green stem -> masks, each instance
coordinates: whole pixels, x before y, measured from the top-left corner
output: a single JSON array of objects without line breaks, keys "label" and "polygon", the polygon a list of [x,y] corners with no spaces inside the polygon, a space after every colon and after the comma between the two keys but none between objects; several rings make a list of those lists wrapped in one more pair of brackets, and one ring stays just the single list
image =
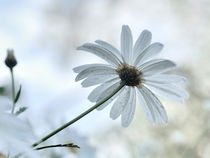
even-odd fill
[{"label": "green stem", "polygon": [[39,150],[51,148],[64,147],[77,148],[81,148],[79,146],[75,145],[72,143],[68,144],[62,144],[52,145],[40,147],[35,149],[35,150]]},{"label": "green stem", "polygon": [[32,147],[35,147],[41,143],[45,141],[59,132],[71,125],[86,115],[95,109],[108,100],[113,96],[122,88],[126,85],[125,84],[123,81],[112,93],[101,101],[96,104],[89,109],[84,112],[72,120],[63,125],[49,134],[41,139],[41,140],[33,144]]},{"label": "green stem", "polygon": [[12,87],[12,109],[11,113],[13,114],[15,109],[15,89],[14,76],[13,70],[14,69],[10,68],[11,75]]}]

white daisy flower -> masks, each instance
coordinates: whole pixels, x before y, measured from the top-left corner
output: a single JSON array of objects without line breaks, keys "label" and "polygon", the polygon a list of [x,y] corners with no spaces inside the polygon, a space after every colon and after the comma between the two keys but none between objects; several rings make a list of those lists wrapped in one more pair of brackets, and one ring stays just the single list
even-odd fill
[{"label": "white daisy flower", "polygon": [[110,112],[110,117],[113,119],[117,119],[121,114],[121,122],[122,126],[127,127],[131,122],[134,116],[136,104],[136,95],[144,113],[146,116],[149,122],[158,125],[162,124],[167,125],[168,119],[165,109],[159,100],[153,93],[176,102],[183,103],[184,99],[189,97],[188,93],[183,89],[175,85],[178,83],[186,80],[184,77],[170,74],[163,74],[166,72],[175,68],[175,63],[169,60],[161,59],[148,60],[160,52],[163,48],[163,44],[157,42],[151,44],[152,33],[146,29],[142,32],[134,45],[132,35],[129,26],[123,25],[121,35],[121,51],[106,42],[99,40],[95,41],[97,44],[87,43],[77,48],[79,50],[83,50],[95,54],[110,64],[89,64],[80,66],[73,69],[78,74],[75,80],[77,81],[85,79],[82,83],[83,88],[100,84],[100,85],[93,90],[88,97],[89,101],[97,103],[110,94],[119,86],[122,81],[126,85],[121,89],[110,99],[96,109],[101,110],[104,108],[114,100],[115,100]]}]

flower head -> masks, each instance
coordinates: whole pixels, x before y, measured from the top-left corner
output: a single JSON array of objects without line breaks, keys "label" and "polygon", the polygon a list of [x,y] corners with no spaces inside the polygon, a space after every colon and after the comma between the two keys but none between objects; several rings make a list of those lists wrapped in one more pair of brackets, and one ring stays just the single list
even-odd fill
[{"label": "flower head", "polygon": [[157,42],[151,44],[152,33],[147,30],[143,30],[133,47],[133,38],[129,26],[123,25],[121,35],[121,51],[106,42],[99,40],[95,41],[97,44],[87,43],[77,48],[79,50],[83,50],[95,54],[110,64],[89,64],[80,66],[73,69],[78,74],[75,80],[77,81],[85,79],[81,84],[85,87],[93,86],[99,84],[101,84],[93,90],[87,98],[92,102],[98,102],[109,95],[111,93],[119,86],[122,81],[126,85],[116,94],[110,99],[99,107],[98,106],[98,111],[104,108],[114,100],[115,100],[110,112],[110,118],[115,119],[121,115],[121,120],[122,126],[127,127],[131,122],[134,116],[136,104],[136,95],[138,96],[138,100],[149,122],[157,125],[166,124],[168,123],[168,118],[165,110],[162,104],[155,95],[155,94],[180,103],[183,103],[184,99],[189,97],[188,93],[183,89],[175,85],[178,83],[187,80],[183,77],[178,75],[166,74],[164,73],[175,68],[175,63],[169,60],[161,59],[148,60],[160,52],[163,48],[163,44]]},{"label": "flower head", "polygon": [[14,55],[14,50],[12,49],[8,49],[7,52],[7,56],[5,60],[5,62],[6,66],[10,68],[11,69],[17,65],[17,61]]}]

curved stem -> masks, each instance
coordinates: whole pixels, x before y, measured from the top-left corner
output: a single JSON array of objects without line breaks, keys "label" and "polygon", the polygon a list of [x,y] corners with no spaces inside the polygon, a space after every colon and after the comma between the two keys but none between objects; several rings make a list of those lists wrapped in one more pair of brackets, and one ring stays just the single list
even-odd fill
[{"label": "curved stem", "polygon": [[84,112],[72,120],[63,125],[49,134],[41,139],[41,140],[33,144],[32,147],[35,147],[41,143],[45,141],[59,132],[71,125],[86,115],[95,109],[108,100],[118,92],[121,88],[125,86],[125,83],[124,82],[120,82],[122,83],[108,96],[101,101],[96,104],[89,109]]},{"label": "curved stem", "polygon": [[15,109],[15,87],[14,78],[13,69],[11,68],[10,70],[11,74],[12,88],[12,109],[11,113],[13,114]]},{"label": "curved stem", "polygon": [[52,145],[40,147],[35,149],[36,150],[41,150],[51,148],[64,147],[77,148],[81,148],[79,146],[75,145],[72,143],[68,144],[62,144]]}]

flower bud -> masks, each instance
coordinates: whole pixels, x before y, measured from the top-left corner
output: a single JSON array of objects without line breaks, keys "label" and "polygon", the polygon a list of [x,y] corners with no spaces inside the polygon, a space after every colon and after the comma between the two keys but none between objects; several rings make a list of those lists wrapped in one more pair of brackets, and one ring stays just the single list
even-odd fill
[{"label": "flower bud", "polygon": [[5,60],[5,62],[6,66],[10,68],[11,69],[17,65],[17,63],[16,59],[14,55],[14,50],[12,49],[8,49],[7,52],[7,56]]}]

